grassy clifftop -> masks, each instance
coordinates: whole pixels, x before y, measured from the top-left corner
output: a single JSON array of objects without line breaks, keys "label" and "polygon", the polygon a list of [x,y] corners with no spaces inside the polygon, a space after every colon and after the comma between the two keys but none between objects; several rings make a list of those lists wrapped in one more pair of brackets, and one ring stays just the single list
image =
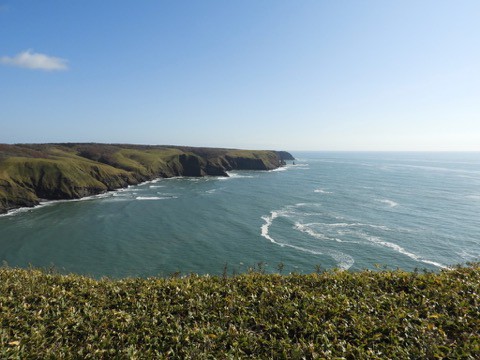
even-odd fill
[{"label": "grassy clifftop", "polygon": [[286,156],[284,152],[268,151],[260,151],[164,146],[119,145],[105,144],[40,144],[10,145],[0,144],[0,213],[22,206],[32,206],[38,204],[39,199],[72,199],[104,192],[159,177],[186,176],[204,176],[208,175],[227,176],[226,171],[236,169],[269,170],[280,166]]},{"label": "grassy clifftop", "polygon": [[331,359],[477,359],[480,352],[480,264],[434,273],[407,273],[402,271],[360,272],[335,271],[308,275],[269,275],[254,273],[226,277],[190,276],[184,277],[112,280],[95,280],[81,276],[48,274],[42,271],[0,268],[0,358],[127,358],[131,359],[152,358],[231,359],[244,358],[298,359],[326,358]]}]

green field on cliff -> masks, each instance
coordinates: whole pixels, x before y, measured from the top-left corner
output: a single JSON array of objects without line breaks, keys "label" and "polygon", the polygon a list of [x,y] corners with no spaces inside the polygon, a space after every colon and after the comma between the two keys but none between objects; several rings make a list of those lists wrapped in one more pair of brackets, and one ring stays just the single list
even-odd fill
[{"label": "green field on cliff", "polygon": [[93,359],[127,358],[131,359],[154,358],[228,359],[247,358],[292,359],[478,359],[480,352],[480,263],[435,273],[394,271],[332,271],[301,275],[264,274],[260,271],[230,276],[204,276],[190,275],[183,277],[111,280],[107,279],[96,280],[78,275],[60,275],[32,269],[28,270],[0,268],[0,359],[72,358]]},{"label": "green field on cliff", "polygon": [[41,199],[51,200],[80,198],[124,187],[160,177],[187,176],[227,176],[226,170],[271,170],[281,165],[284,157],[292,157],[286,152],[185,147],[177,146],[157,146],[114,144],[73,144],[26,144],[12,145],[0,144],[0,213],[23,206],[32,206],[38,204]]}]

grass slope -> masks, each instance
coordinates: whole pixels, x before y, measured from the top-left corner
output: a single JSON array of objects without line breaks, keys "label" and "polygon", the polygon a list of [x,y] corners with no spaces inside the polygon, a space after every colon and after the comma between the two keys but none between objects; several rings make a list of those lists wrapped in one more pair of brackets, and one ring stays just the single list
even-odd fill
[{"label": "grass slope", "polygon": [[73,199],[96,194],[159,177],[220,175],[226,176],[226,170],[238,169],[267,170],[280,166],[284,155],[274,151],[255,151],[206,148],[102,144],[38,144],[10,145],[0,144],[0,213],[22,206],[32,206],[38,204],[40,199]]},{"label": "grass slope", "polygon": [[254,273],[226,277],[190,276],[184,277],[112,280],[94,280],[83,276],[50,274],[37,270],[0,268],[0,358],[96,358],[190,358],[194,359],[211,358],[225,359],[249,358],[296,359],[333,358],[344,359],[478,359],[480,354],[480,264],[470,265],[436,273],[409,273],[401,271],[361,272],[336,271],[307,275],[269,275]]}]

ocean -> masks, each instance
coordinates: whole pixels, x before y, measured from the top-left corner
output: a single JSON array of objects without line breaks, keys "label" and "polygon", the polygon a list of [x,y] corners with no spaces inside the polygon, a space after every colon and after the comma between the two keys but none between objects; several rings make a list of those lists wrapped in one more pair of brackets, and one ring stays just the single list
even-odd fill
[{"label": "ocean", "polygon": [[115,278],[130,277],[167,276],[178,272],[206,274],[239,273],[255,268],[268,272],[309,273],[317,270],[334,268],[355,270],[380,268],[435,271],[467,262],[480,261],[480,153],[445,153],[291,152],[298,160],[274,171],[236,171],[228,178],[217,177],[160,179],[101,195],[73,201],[46,202],[34,209],[21,209],[0,217],[0,260],[12,267],[32,267],[52,268],[62,273],[79,273],[99,278],[105,276]]}]

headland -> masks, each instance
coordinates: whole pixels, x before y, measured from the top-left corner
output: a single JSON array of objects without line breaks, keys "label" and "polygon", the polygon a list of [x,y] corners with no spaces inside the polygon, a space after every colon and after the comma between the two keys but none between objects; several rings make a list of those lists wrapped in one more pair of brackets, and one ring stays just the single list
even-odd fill
[{"label": "headland", "polygon": [[178,176],[200,177],[207,176],[228,176],[227,170],[272,170],[285,164],[285,160],[292,160],[294,156],[284,151],[258,150],[246,150],[215,148],[178,146],[82,143],[57,143],[55,144],[18,144],[12,145],[0,144],[0,214],[21,207],[32,207],[39,204],[41,200],[52,200],[75,199],[95,195],[158,178],[166,178]]}]

